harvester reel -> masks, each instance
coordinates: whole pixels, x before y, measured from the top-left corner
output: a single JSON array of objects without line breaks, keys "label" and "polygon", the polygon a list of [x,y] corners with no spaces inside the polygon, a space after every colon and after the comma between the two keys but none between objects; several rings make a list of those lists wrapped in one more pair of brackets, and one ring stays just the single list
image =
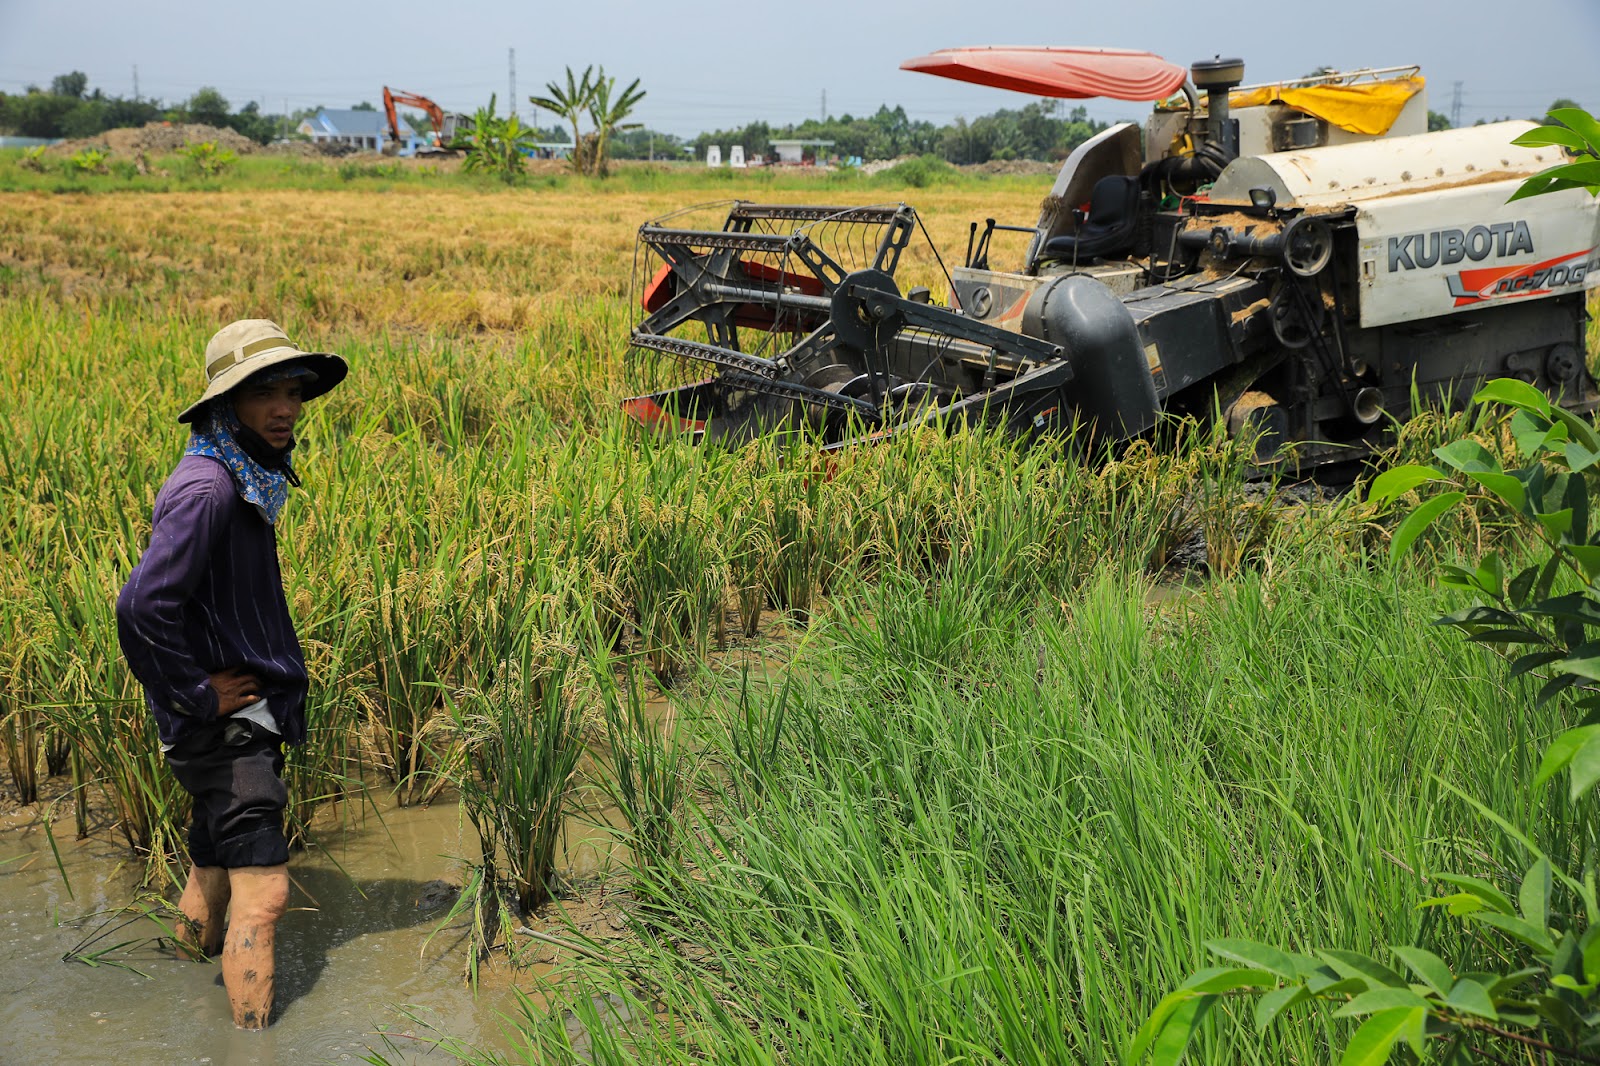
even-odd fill
[{"label": "harvester reel", "polygon": [[652,221],[640,229],[640,242],[652,255],[640,261],[655,268],[642,288],[645,317],[632,333],[632,347],[671,370],[674,363],[692,380],[624,402],[642,420],[715,435],[798,419],[839,440],[861,425],[889,429],[949,409],[962,419],[988,418],[987,395],[997,394],[996,411],[1030,400],[1034,391],[1056,389],[1073,375],[1061,345],[982,322],[913,294],[904,297],[893,273],[916,224],[914,212],[902,205],[850,208],[735,203],[721,229],[680,228]]},{"label": "harvester reel", "polygon": [[1324,269],[1331,259],[1333,248],[1333,236],[1331,227],[1321,218],[1302,215],[1292,220],[1284,230],[1282,255],[1285,265],[1295,275],[1304,278],[1313,277]]}]

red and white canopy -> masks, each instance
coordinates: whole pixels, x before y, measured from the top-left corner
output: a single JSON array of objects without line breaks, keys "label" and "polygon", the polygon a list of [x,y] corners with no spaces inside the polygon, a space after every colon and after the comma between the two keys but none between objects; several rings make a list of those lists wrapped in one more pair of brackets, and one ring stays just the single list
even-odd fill
[{"label": "red and white canopy", "polygon": [[1188,77],[1188,70],[1149,52],[1104,48],[1006,47],[968,47],[939,50],[902,63],[900,68],[1038,96],[1069,98],[1105,97],[1133,101],[1159,101],[1176,93]]}]

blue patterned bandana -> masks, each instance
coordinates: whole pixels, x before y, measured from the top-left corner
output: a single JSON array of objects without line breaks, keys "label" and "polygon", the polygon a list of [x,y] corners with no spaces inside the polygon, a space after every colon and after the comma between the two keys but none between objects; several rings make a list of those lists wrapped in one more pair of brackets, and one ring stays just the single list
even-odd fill
[{"label": "blue patterned bandana", "polygon": [[287,500],[290,476],[287,457],[283,459],[285,470],[267,469],[248,455],[235,436],[241,425],[234,414],[232,402],[226,395],[212,402],[208,411],[194,421],[185,454],[206,456],[219,460],[227,467],[243,499],[256,506],[269,524],[274,524]]}]

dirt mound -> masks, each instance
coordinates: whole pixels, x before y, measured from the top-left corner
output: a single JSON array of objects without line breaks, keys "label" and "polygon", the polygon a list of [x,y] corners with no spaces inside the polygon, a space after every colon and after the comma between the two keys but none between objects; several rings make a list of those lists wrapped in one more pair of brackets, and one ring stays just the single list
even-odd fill
[{"label": "dirt mound", "polygon": [[980,164],[963,165],[959,167],[963,172],[992,175],[1042,175],[1054,174],[1059,168],[1060,164],[1033,160],[991,160]]},{"label": "dirt mound", "polygon": [[70,155],[85,149],[95,148],[120,156],[172,154],[183,149],[186,144],[210,141],[237,154],[249,154],[258,150],[258,144],[234,130],[199,124],[180,124],[153,122],[141,128],[120,128],[107,131],[97,136],[64,142],[53,147],[52,153]]},{"label": "dirt mound", "polygon": [[913,161],[921,157],[913,155],[903,155],[892,159],[875,160],[866,163],[860,168],[862,175],[870,177],[904,163]]}]

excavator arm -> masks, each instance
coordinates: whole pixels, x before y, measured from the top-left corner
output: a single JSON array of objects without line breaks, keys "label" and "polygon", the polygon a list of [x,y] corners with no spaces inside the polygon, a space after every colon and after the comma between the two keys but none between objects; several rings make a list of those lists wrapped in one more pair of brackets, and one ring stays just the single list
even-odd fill
[{"label": "excavator arm", "polygon": [[445,123],[444,112],[440,106],[427,97],[402,91],[393,91],[386,85],[383,90],[384,107],[390,135],[393,142],[399,144],[403,139],[400,133],[396,105],[415,107],[426,113],[433,125],[433,142],[436,147],[442,147],[442,133]]}]

